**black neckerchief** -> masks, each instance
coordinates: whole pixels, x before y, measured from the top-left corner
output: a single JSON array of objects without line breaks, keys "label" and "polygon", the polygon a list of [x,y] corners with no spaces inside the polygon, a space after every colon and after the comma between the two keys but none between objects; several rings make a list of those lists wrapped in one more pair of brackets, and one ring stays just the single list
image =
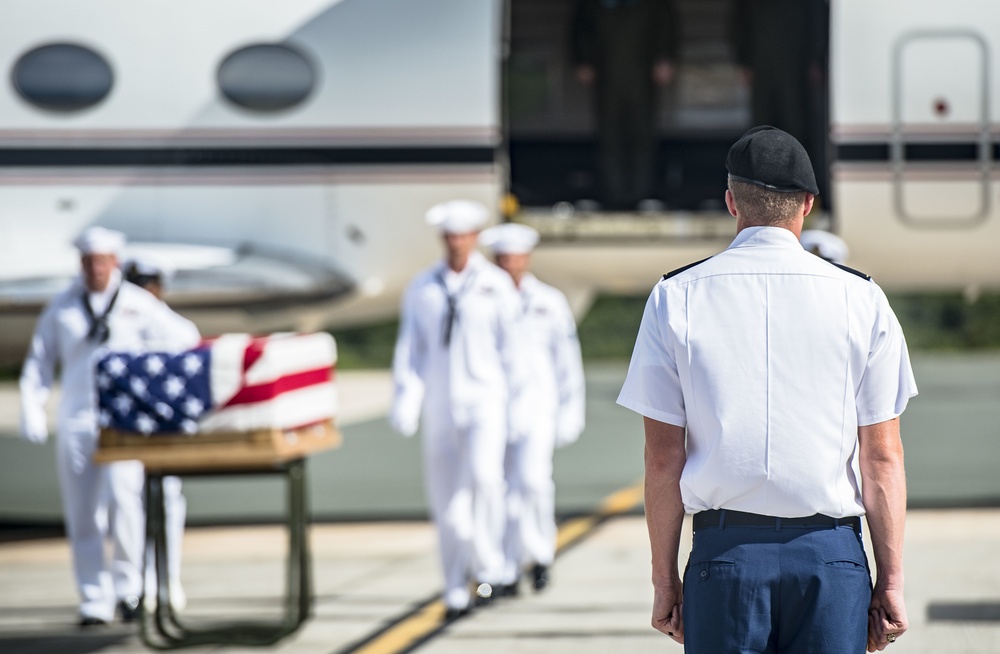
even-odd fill
[{"label": "black neckerchief", "polygon": [[528,316],[532,298],[530,291],[526,289],[524,285],[525,281],[524,277],[521,278],[520,284],[515,287],[521,301],[521,317]]},{"label": "black neckerchief", "polygon": [[449,346],[454,325],[458,318],[458,303],[461,298],[470,287],[475,276],[475,270],[469,270],[468,275],[459,289],[453,294],[449,292],[448,286],[445,280],[445,275],[447,268],[438,271],[437,279],[445,293],[446,298],[448,305],[448,310],[444,321],[443,330],[443,345]]},{"label": "black neckerchief", "polygon": [[110,336],[110,327],[108,323],[108,317],[114,306],[122,284],[119,284],[111,298],[104,312],[99,316],[95,314],[89,300],[89,290],[85,287],[82,294],[82,302],[90,323],[90,328],[87,335],[87,340],[93,341],[98,344],[102,344],[108,341]]}]

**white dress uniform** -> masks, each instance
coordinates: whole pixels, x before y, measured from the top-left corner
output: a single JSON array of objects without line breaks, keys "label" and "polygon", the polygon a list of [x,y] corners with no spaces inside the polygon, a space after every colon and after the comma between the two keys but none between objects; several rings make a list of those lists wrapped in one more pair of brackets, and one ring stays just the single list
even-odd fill
[{"label": "white dress uniform", "polygon": [[[543,588],[539,576],[554,561],[556,534],[554,511],[555,486],[552,477],[553,449],[575,441],[583,430],[585,421],[585,387],[581,353],[574,319],[566,298],[558,289],[543,283],[526,271],[529,262],[526,257],[507,271],[519,278],[518,290],[521,301],[521,331],[531,371],[523,402],[516,408],[524,413],[521,430],[510,429],[505,463],[508,521],[504,545],[506,560],[504,584],[510,586],[517,584],[523,564],[535,564],[536,590]],[[498,255],[529,255],[539,241],[538,232],[529,226],[513,223],[506,223],[486,229],[480,236],[480,243]]]},{"label": "white dress uniform", "polygon": [[[97,447],[98,428],[94,366],[101,355],[108,350],[134,352],[147,350],[154,334],[174,318],[168,308],[145,290],[121,280],[121,273],[115,270],[107,289],[101,293],[87,292],[81,277],[53,299],[40,316],[21,374],[20,386],[22,405],[21,432],[28,441],[44,442],[49,434],[44,406],[50,394],[57,366],[61,369],[61,400],[58,412],[57,468],[59,475],[65,522],[72,552],[77,585],[81,600],[80,617],[112,621],[117,601],[142,596],[142,558],[144,538],[143,466],[135,461],[98,465],[91,460]],[[105,344],[88,338],[92,320],[83,302],[88,301],[95,316],[106,315],[110,336]],[[110,567],[105,560],[104,537],[109,530],[114,546]],[[177,351],[189,344],[177,343]]]},{"label": "white dress uniform", "polygon": [[904,337],[882,290],[870,278],[827,262],[805,251],[790,231],[779,227],[743,228],[727,250],[703,262],[675,272],[655,286],[647,303],[627,376],[617,403],[654,420],[687,428],[687,461],[679,484],[687,513],[720,508],[778,517],[804,517],[819,513],[836,518],[863,515],[857,426],[874,424],[900,416],[916,389]]},{"label": "white dress uniform", "polygon": [[[183,589],[180,575],[183,539],[186,521],[186,499],[182,492],[182,480],[176,476],[165,476],[162,487],[165,506],[165,523],[168,573],[170,578],[170,600],[175,609],[181,610],[186,605],[186,594]],[[165,305],[169,313],[169,319],[162,322],[149,335],[148,349],[152,351],[174,351],[180,346],[184,349],[194,348],[201,340],[200,332],[194,323]],[[173,270],[167,263],[149,255],[131,259],[121,267],[126,271],[133,269],[137,274],[158,278],[162,283],[173,274]],[[155,570],[151,544],[147,544],[146,589],[150,596],[156,593]]]},{"label": "white dress uniform", "polygon": [[[182,480],[176,476],[164,476],[162,488],[165,506],[165,523],[167,558],[167,568],[170,579],[170,601],[175,609],[180,610],[186,606],[186,594],[183,589],[180,576],[183,540],[186,521],[186,499],[182,492]],[[164,321],[158,325],[159,329],[150,334],[149,351],[174,351],[195,348],[201,341],[200,332],[193,322],[170,309],[166,304],[161,302],[167,311]],[[147,558],[146,589],[149,594],[155,593],[155,570],[152,557],[151,544]]]},{"label": "white dress uniform", "polygon": [[469,577],[496,586],[501,580],[504,564],[502,541],[505,521],[503,464],[510,402],[520,395],[527,371],[517,346],[518,297],[510,277],[475,251],[459,274],[442,262],[418,275],[405,292],[393,366],[395,392],[389,420],[393,428],[405,435],[415,434],[422,415],[424,440],[425,482],[438,534],[445,581],[445,604],[451,609],[464,609],[470,604]]},{"label": "white dress uniform", "polygon": [[802,230],[799,240],[804,249],[831,262],[842,264],[846,261],[849,255],[849,249],[845,242],[838,236],[830,232],[822,230]]},{"label": "white dress uniform", "polygon": [[581,353],[574,319],[566,298],[559,290],[542,282],[527,272],[522,278],[518,288],[521,299],[523,336],[532,370],[525,394],[531,400],[520,405],[520,410],[530,412],[519,423],[525,427],[523,431],[510,430],[505,465],[507,485],[508,523],[505,544],[506,565],[504,584],[516,583],[523,564],[551,565],[555,556],[556,527],[554,515],[555,487],[552,476],[553,449],[576,441],[585,425],[585,387]]}]

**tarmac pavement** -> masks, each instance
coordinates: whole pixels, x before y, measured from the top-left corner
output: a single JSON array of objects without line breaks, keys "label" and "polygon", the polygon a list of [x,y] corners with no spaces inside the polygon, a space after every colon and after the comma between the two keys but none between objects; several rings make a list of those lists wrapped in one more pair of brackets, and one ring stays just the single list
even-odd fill
[{"label": "tarmac pavement", "polygon": [[[316,605],[312,616],[297,632],[270,647],[198,646],[187,651],[231,654],[267,651],[288,654],[334,654],[417,651],[429,654],[448,654],[471,651],[481,654],[524,653],[682,652],[682,648],[648,626],[651,599],[648,543],[642,516],[624,515],[600,523],[557,558],[551,588],[537,595],[524,586],[520,596],[477,611],[444,627],[433,615],[431,633],[415,649],[406,634],[424,628],[412,613],[437,595],[440,587],[434,532],[424,521],[314,525],[311,531]],[[1000,571],[996,555],[1000,539],[1000,510],[972,509],[910,511],[906,544],[907,598],[911,629],[887,650],[893,653],[1000,653]],[[134,654],[147,651],[135,625],[118,624],[82,630],[75,626],[76,604],[68,547],[61,537],[0,544],[0,652],[7,654]],[[183,583],[189,599],[181,618],[194,624],[207,619],[275,619],[281,609],[285,538],[281,526],[194,527],[184,541]],[[404,634],[385,639],[390,624]]]},{"label": "tarmac pavement", "polygon": [[[650,628],[649,554],[643,518],[627,501],[617,508],[625,513],[601,521],[582,518],[563,523],[562,534],[575,533],[581,538],[557,558],[552,588],[538,595],[528,591],[443,627],[436,598],[441,585],[434,533],[425,520],[344,522],[343,507],[352,507],[371,518],[385,515],[390,502],[404,502],[418,518],[422,509],[417,444],[383,434],[387,376],[382,372],[341,376],[345,445],[316,467],[311,460],[311,502],[327,501],[328,510],[310,530],[316,601],[312,617],[297,632],[267,648],[200,646],[187,651],[226,654],[267,651],[291,654],[388,654],[407,651],[447,654],[472,650],[481,653],[682,652],[682,648]],[[907,598],[911,630],[886,651],[897,653],[1000,653],[1000,516],[996,434],[1000,356],[983,357],[922,357],[915,360],[921,392],[903,418],[911,496],[922,507],[986,504],[995,508],[916,508],[909,511],[906,542]],[[82,630],[75,626],[77,601],[67,543],[48,527],[34,532],[0,531],[0,654],[130,654],[147,651],[134,624]],[[189,603],[180,618],[195,624],[214,619],[275,619],[281,610],[287,541],[281,524],[220,526],[209,513],[185,535],[182,576]],[[638,420],[612,406],[623,368],[588,367],[588,430],[578,444],[557,453],[556,473],[563,515],[580,513],[580,507],[596,507],[601,496],[634,483],[641,468],[641,436],[637,437]],[[28,479],[53,466],[52,453],[39,450],[35,464],[25,463],[33,446],[0,437],[0,477]],[[0,393],[0,436],[12,436],[12,388]],[[0,480],[8,516],[31,504],[32,498],[10,495],[18,487]],[[215,494],[214,488],[190,486],[193,506]],[[364,467],[374,457],[386,463]],[[389,487],[376,499],[377,488]]]}]

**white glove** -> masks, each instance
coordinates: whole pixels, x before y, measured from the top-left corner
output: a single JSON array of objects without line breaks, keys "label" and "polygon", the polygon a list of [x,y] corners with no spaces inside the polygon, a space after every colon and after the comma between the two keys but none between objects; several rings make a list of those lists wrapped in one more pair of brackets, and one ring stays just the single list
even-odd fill
[{"label": "white glove", "polygon": [[557,424],[555,439],[555,447],[560,448],[577,441],[583,430],[583,425],[574,420],[562,419]]},{"label": "white glove", "polygon": [[42,444],[46,442],[48,438],[47,419],[43,410],[37,411],[25,411],[22,413],[20,431],[21,438],[27,441],[38,444]]},{"label": "white glove", "polygon": [[394,406],[392,411],[390,411],[389,420],[390,426],[396,431],[405,437],[411,437],[416,434],[419,424],[419,412],[399,410]]},{"label": "white glove", "polygon": [[508,442],[520,442],[526,438],[532,433],[532,429],[534,425],[534,421],[522,411],[511,411],[508,415]]}]

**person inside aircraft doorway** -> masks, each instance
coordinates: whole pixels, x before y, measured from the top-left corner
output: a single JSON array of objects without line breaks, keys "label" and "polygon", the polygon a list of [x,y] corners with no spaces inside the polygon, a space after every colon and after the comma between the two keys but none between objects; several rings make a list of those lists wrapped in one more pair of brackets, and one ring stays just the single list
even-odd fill
[{"label": "person inside aircraft doorway", "polygon": [[732,0],[730,11],[730,38],[743,83],[750,92],[751,120],[754,125],[771,125],[789,133],[805,147],[816,170],[821,197],[828,195],[826,188],[826,81],[828,41],[829,5],[828,0]]},{"label": "person inside aircraft doorway", "polygon": [[654,193],[657,141],[656,87],[670,84],[675,76],[678,47],[679,24],[673,0],[578,0],[572,31],[572,46],[577,78],[581,83],[594,87],[598,133],[599,163],[605,209],[634,210]]}]

